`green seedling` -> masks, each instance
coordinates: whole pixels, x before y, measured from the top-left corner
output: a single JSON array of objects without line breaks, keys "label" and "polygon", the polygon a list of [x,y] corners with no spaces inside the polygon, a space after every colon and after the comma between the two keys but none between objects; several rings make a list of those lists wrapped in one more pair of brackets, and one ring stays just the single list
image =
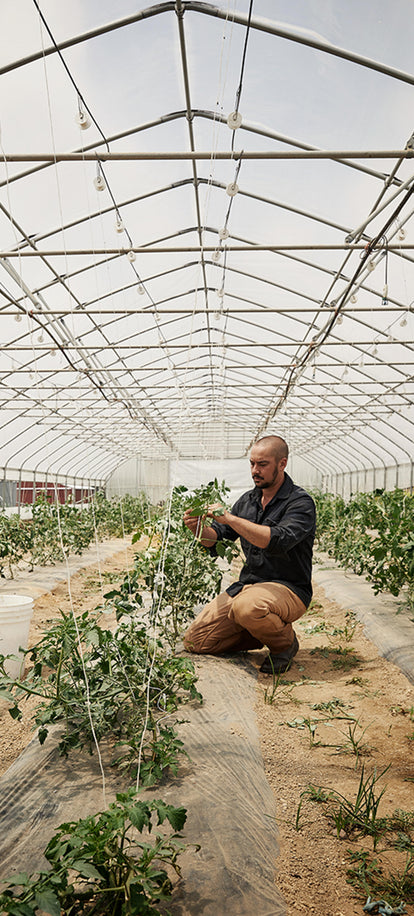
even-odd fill
[{"label": "green seedling", "polygon": [[266,687],[264,694],[264,700],[265,704],[272,705],[275,699],[280,687],[284,682],[282,677],[282,673],[276,673],[272,664],[272,661],[270,657],[270,661],[272,666],[272,683],[271,687]]},{"label": "green seedling", "polygon": [[333,821],[338,837],[343,831],[347,836],[354,835],[370,836],[373,841],[374,850],[384,829],[385,821],[378,818],[378,808],[385,791],[385,786],[378,795],[375,788],[379,780],[389,769],[390,764],[379,773],[375,770],[366,778],[363,766],[355,800],[351,800],[336,791],[310,785],[301,793],[299,806],[296,820],[299,824],[300,811],[305,799],[322,803],[325,809],[324,813],[329,820]]},{"label": "green seedling", "polygon": [[[362,894],[370,900],[371,896],[377,900],[379,899],[388,906],[388,911],[405,913],[405,904],[414,903],[414,857],[412,853],[407,854],[404,866],[400,871],[384,870],[383,864],[366,851],[354,851],[348,850],[348,856],[352,865],[347,871],[347,881]],[[384,905],[381,912],[388,912]]]},{"label": "green seedling", "polygon": [[361,660],[353,650],[349,648],[339,647],[335,648],[331,647],[319,647],[321,646],[313,648],[310,652],[311,655],[317,655],[331,660],[333,668],[340,669],[346,671],[358,666],[361,664]]},{"label": "green seedling", "polygon": [[354,686],[352,685],[358,686],[362,688],[367,687],[370,683],[368,679],[359,676],[355,676],[345,682],[348,685]]},{"label": "green seedling", "polygon": [[341,750],[353,754],[356,758],[355,768],[357,768],[360,756],[370,754],[372,750],[368,744],[363,741],[363,738],[369,726],[366,726],[358,736],[358,731],[361,727],[358,721],[356,720],[349,724],[346,734],[347,736],[347,740],[344,745],[342,745]]},{"label": "green seedling", "polygon": [[320,711],[325,711],[333,715],[341,708],[346,708],[346,704],[340,699],[334,696],[331,700],[324,702],[313,704],[311,706],[312,709]]},{"label": "green seedling", "polygon": [[271,687],[266,687],[264,694],[264,703],[272,706],[277,696],[278,700],[283,697],[288,699],[292,702],[298,704],[299,702],[293,694],[293,690],[296,685],[296,682],[292,683],[285,680],[283,676],[283,672],[276,672],[273,665],[271,657],[270,658],[270,662],[272,669],[272,683]]},{"label": "green seedling", "polygon": [[315,599],[312,599],[309,605],[306,613],[307,617],[314,615],[320,615],[323,611],[323,605]]},{"label": "green seedling", "polygon": [[329,632],[328,637],[333,640],[344,639],[346,643],[351,642],[355,634],[357,627],[357,622],[350,614],[346,614],[347,622],[344,627],[335,627]]},{"label": "green seedling", "polygon": [[295,828],[298,832],[301,828],[300,825],[300,821],[303,805],[306,799],[312,802],[323,805],[330,803],[332,794],[331,790],[325,789],[321,787],[317,787],[310,785],[300,794],[300,801],[297,809],[295,821]]},{"label": "green seedling", "polygon": [[325,621],[321,621],[318,623],[311,624],[304,628],[305,635],[313,635],[322,632],[326,632],[327,628],[327,625]]}]

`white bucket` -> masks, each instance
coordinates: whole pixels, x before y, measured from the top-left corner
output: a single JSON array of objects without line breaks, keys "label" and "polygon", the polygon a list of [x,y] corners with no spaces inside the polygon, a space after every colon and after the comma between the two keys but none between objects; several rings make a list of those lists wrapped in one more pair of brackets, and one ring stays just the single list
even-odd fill
[{"label": "white bucket", "polygon": [[33,601],[31,597],[12,594],[2,594],[0,598],[0,653],[4,655],[12,654],[19,655],[20,659],[6,661],[5,668],[10,677],[16,678],[20,675],[24,658],[23,653],[18,649],[27,649],[30,624],[33,611]]}]

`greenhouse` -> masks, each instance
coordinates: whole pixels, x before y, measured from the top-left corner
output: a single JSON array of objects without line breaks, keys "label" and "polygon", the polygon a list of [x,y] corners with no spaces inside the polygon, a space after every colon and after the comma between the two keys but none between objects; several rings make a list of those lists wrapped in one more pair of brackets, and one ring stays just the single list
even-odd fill
[{"label": "greenhouse", "polygon": [[[327,848],[324,870],[313,873],[302,849],[303,874],[316,888],[301,893],[293,859],[304,809],[316,800],[339,838],[355,843],[362,821],[348,822],[334,794],[357,778],[364,801],[376,799],[368,833],[377,851],[387,830],[400,879],[392,890],[371,877],[386,866],[359,849],[345,881],[369,900],[367,912],[404,913],[414,902],[414,814],[407,810],[413,733],[414,626],[414,372],[414,12],[411,0],[310,0],[166,0],[149,5],[129,0],[16,0],[2,3],[0,79],[0,326],[0,604],[16,594],[36,604],[29,637],[16,643],[14,670],[0,637],[0,804],[5,813],[0,872],[0,916],[167,914],[175,916],[299,916],[317,909],[321,916],[362,913],[362,902],[335,896],[336,853]],[[208,524],[220,542],[220,517],[253,486],[249,460],[274,439],[288,444],[287,474],[316,504],[313,598],[298,628],[300,653],[268,683],[260,650],[249,644],[231,663],[209,654],[200,659],[182,640],[190,619],[238,576],[239,557],[231,539],[209,556]],[[117,830],[105,842],[127,844],[134,829],[160,847],[141,882],[111,874],[115,905],[95,885],[106,866],[85,849],[117,803]],[[292,859],[282,859],[282,880],[273,885],[280,824],[281,771],[272,769],[277,750],[298,757],[304,731],[332,789],[315,799],[305,759],[285,802],[297,834],[282,837]],[[390,764],[379,733],[367,751],[363,703],[377,724],[385,713],[375,699],[386,688],[394,753],[394,810],[386,809],[378,836],[373,826]],[[50,837],[61,823],[98,811],[103,821],[85,822],[79,866],[81,890],[58,884],[58,856],[68,855],[68,839]],[[326,747],[355,756],[333,779]],[[21,809],[8,810],[14,783],[27,786]],[[291,737],[272,736],[284,704]],[[43,869],[46,859],[56,884],[43,874],[34,891],[26,874]],[[324,729],[338,727],[340,709],[348,736],[332,742]],[[27,882],[4,891],[14,863]],[[324,904],[319,892],[333,856],[333,875]],[[258,735],[254,710],[257,690],[265,696]],[[122,749],[119,778],[106,743]],[[126,680],[114,686],[118,661]],[[77,700],[67,698],[76,678]],[[27,734],[35,721],[39,741]],[[92,786],[84,804],[82,782]]]}]

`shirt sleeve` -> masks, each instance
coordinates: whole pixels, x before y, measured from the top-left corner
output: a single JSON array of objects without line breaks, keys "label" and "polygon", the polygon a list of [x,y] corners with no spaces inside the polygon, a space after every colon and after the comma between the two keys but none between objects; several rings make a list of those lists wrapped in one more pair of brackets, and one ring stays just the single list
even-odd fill
[{"label": "shirt sleeve", "polygon": [[271,533],[269,545],[265,549],[268,554],[274,556],[284,554],[293,548],[315,531],[316,517],[315,505],[311,497],[307,494],[300,497],[290,504],[282,520],[277,523],[273,523],[271,515],[263,522],[270,527]]},{"label": "shirt sleeve", "polygon": [[225,539],[234,541],[240,536],[229,526],[217,522],[212,520],[210,527],[214,529],[217,535],[217,540],[221,540]]}]

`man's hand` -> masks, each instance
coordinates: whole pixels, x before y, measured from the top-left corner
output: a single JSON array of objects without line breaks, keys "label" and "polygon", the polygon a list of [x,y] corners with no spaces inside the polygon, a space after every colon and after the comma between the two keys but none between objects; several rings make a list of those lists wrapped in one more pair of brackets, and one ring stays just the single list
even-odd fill
[{"label": "man's hand", "polygon": [[183,515],[183,522],[192,532],[196,537],[200,531],[203,524],[203,520],[202,516],[196,516],[192,514],[193,510],[188,508]]},{"label": "man's hand", "polygon": [[223,505],[219,503],[215,503],[206,507],[206,516],[215,520],[222,523],[226,523],[226,516],[228,513],[226,509]]},{"label": "man's hand", "polygon": [[201,514],[194,515],[194,509],[187,509],[183,516],[183,522],[194,535],[194,536],[204,547],[211,547],[217,540],[217,535],[213,528],[205,527],[205,519],[207,515],[207,506],[203,513]]}]

